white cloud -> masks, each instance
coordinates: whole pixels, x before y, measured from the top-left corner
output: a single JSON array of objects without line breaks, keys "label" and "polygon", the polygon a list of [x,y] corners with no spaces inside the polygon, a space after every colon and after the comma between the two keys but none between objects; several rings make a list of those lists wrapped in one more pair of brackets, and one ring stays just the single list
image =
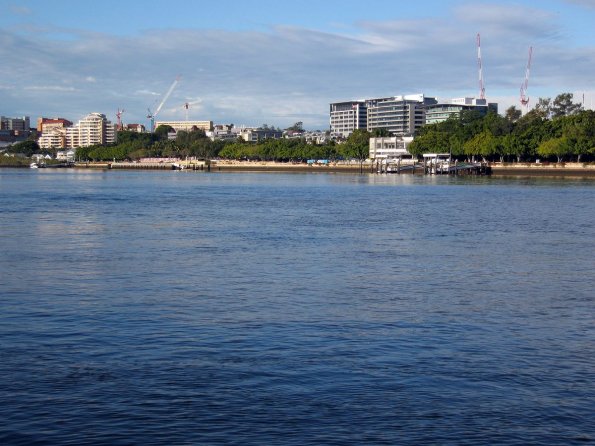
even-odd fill
[{"label": "white cloud", "polygon": [[[514,7],[497,3],[467,3],[454,8],[450,17],[416,20],[366,21],[325,32],[281,25],[264,31],[186,30],[150,30],[143,34],[125,37],[47,28],[44,33],[0,30],[0,79],[15,85],[12,90],[3,89],[2,102],[7,111],[28,109],[32,116],[46,114],[74,117],[98,110],[113,116],[118,107],[125,108],[127,122],[146,122],[146,109],[155,107],[178,74],[183,77],[159,115],[163,119],[182,119],[185,114],[182,104],[192,102],[189,117],[241,124],[269,124],[283,127],[301,119],[307,127],[328,127],[328,104],[333,101],[423,92],[430,96],[451,97],[478,94],[475,34],[481,31],[485,81],[488,100],[502,99],[501,111],[516,100],[524,74],[528,47],[534,45],[534,60],[528,94],[534,97],[584,89],[592,85],[591,74],[595,69],[595,52],[592,47],[574,48],[562,37],[565,32],[556,15],[536,8]],[[61,33],[75,36],[69,41],[50,37]]]}]

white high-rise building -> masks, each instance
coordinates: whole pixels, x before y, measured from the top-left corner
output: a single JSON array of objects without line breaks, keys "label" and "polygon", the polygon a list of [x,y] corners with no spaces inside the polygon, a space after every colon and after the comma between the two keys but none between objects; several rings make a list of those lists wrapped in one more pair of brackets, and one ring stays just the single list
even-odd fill
[{"label": "white high-rise building", "polygon": [[102,145],[115,143],[117,139],[116,126],[109,121],[104,114],[96,113],[91,113],[83,118],[74,126],[66,129],[66,147],[70,148],[85,147],[93,145]]}]

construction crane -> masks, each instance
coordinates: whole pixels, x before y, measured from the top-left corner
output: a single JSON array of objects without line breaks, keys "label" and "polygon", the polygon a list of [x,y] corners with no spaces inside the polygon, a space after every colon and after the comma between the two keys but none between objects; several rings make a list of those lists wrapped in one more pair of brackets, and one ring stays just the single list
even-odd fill
[{"label": "construction crane", "polygon": [[185,110],[185,120],[188,121],[188,111],[190,107],[190,106],[189,102],[185,102],[184,106]]},{"label": "construction crane", "polygon": [[147,118],[151,119],[151,132],[155,132],[155,119],[165,103],[173,91],[180,80],[180,76],[177,76],[172,84],[155,110],[153,113],[149,107],[148,112]]},{"label": "construction crane", "polygon": [[126,111],[123,109],[121,111],[119,107],[116,114],[117,120],[117,126],[118,130],[122,130],[122,123],[121,118],[122,114]]},{"label": "construction crane", "polygon": [[532,47],[529,47],[529,51],[528,60],[526,68],[524,81],[521,85],[520,90],[520,102],[523,108],[524,106],[526,112],[528,111],[529,99],[530,99],[527,95],[527,91],[531,65],[532,59]]},{"label": "construction crane", "polygon": [[483,75],[482,67],[481,46],[480,34],[478,33],[476,38],[477,44],[477,55],[479,75],[479,98],[481,99],[485,99],[485,91]]}]

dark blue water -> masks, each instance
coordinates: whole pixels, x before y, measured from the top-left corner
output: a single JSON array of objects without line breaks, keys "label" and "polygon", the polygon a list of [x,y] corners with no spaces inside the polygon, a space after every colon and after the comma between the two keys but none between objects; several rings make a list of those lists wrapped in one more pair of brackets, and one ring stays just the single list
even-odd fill
[{"label": "dark blue water", "polygon": [[310,174],[215,174],[183,172],[104,172],[0,169],[0,444],[199,444],[263,445],[492,444],[569,445],[595,443],[595,256],[595,181]]}]

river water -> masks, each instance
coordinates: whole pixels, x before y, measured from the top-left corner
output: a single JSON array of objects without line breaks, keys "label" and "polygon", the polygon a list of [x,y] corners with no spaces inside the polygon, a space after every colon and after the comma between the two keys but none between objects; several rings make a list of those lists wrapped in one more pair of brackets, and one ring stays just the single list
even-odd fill
[{"label": "river water", "polygon": [[216,444],[249,445],[501,444],[566,445],[595,442],[595,297],[593,282],[595,267],[595,184],[594,180],[327,174],[152,172],[0,169],[0,444]]}]

